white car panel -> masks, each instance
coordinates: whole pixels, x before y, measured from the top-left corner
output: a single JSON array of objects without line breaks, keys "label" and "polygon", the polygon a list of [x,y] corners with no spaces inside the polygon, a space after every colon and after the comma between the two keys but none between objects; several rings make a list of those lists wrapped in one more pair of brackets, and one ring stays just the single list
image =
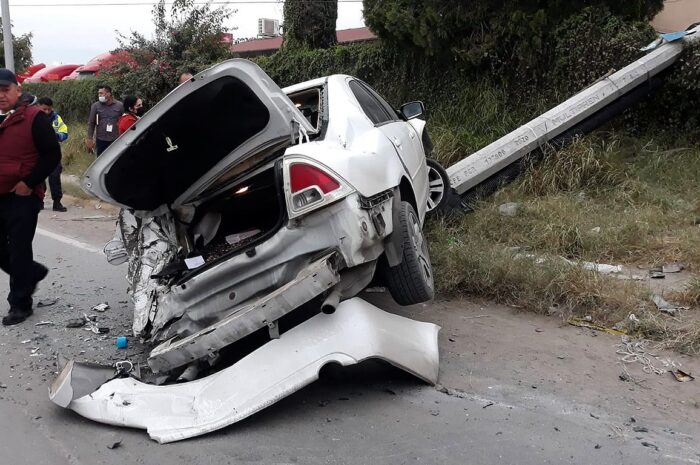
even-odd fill
[{"label": "white car panel", "polygon": [[333,314],[319,314],[269,342],[232,366],[205,378],[181,384],[162,386],[149,385],[132,378],[118,378],[104,383],[96,391],[75,399],[74,387],[71,383],[74,364],[68,364],[50,390],[51,399],[92,420],[113,425],[146,429],[151,438],[161,443],[173,442],[197,436],[223,428],[250,416],[318,379],[320,369],[331,362],[347,366],[372,358],[382,359],[434,385],[438,380],[439,360],[437,336],[440,328],[434,324],[418,322],[385,312],[358,298],[341,302]]}]

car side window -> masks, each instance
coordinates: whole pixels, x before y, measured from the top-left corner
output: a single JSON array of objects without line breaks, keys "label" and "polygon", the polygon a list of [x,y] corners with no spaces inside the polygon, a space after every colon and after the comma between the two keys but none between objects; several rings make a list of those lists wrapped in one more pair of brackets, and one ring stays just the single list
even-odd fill
[{"label": "car side window", "polygon": [[383,105],[372,95],[368,89],[359,82],[354,80],[349,83],[349,86],[364,112],[374,124],[379,124],[395,120],[395,117],[387,112]]},{"label": "car side window", "polygon": [[389,114],[392,120],[396,121],[401,119],[396,111],[387,101],[372,88],[368,85],[363,82],[361,84],[370,94],[374,96],[376,100],[380,103]]}]

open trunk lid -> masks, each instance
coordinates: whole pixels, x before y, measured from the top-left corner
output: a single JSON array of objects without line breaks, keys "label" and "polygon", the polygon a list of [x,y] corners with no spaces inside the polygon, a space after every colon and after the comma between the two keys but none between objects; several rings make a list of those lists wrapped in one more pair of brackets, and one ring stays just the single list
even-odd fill
[{"label": "open trunk lid", "polygon": [[128,131],[121,136],[90,166],[82,180],[83,189],[104,201],[137,210],[152,211],[165,204],[176,206],[186,203],[204,190],[235,165],[250,156],[267,149],[281,149],[292,144],[300,129],[308,133],[315,132],[314,128],[274,82],[253,61],[234,59],[219,64],[201,73],[175,89],[156,105]]}]

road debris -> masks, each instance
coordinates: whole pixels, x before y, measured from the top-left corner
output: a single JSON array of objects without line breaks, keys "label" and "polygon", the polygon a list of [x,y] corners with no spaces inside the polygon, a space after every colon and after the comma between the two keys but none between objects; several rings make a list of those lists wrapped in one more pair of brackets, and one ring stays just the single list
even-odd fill
[{"label": "road debris", "polygon": [[[84,324],[82,325],[84,330],[93,332],[95,334],[104,334],[109,333],[110,329],[108,327],[104,327],[98,326],[96,322],[98,317],[94,316],[89,316],[84,313],[83,318]],[[75,320],[71,320],[69,323],[75,323]],[[72,326],[75,327],[80,327],[78,326]]]},{"label": "road debris", "polygon": [[104,312],[110,308],[109,304],[105,302],[97,305],[92,308],[93,311],[102,312]]},{"label": "road debris", "polygon": [[659,449],[659,447],[654,444],[649,442],[643,441],[641,444],[645,447],[647,447],[655,449],[657,452]]},{"label": "road debris", "polygon": [[649,273],[651,279],[665,279],[665,274],[661,271],[650,270]]},{"label": "road debris", "polygon": [[593,413],[589,413],[590,417],[595,418],[593,419],[599,420],[600,418],[599,416]]},{"label": "road debris", "polygon": [[675,369],[677,370],[672,370],[670,371],[673,376],[677,381],[682,382],[686,382],[693,381],[695,378],[691,375],[679,369]]},{"label": "road debris", "polygon": [[635,426],[634,428],[633,426],[633,431],[639,433],[644,433],[648,432],[648,428],[641,426]]},{"label": "road debris", "polygon": [[567,321],[568,324],[579,327],[583,327],[600,331],[605,332],[612,335],[624,335],[627,333],[624,331],[619,329],[609,328],[592,322],[585,319],[574,317],[570,317]]},{"label": "road debris", "polygon": [[622,265],[614,265],[582,261],[584,262],[578,262],[578,265],[584,269],[591,271],[595,271],[599,273],[606,274],[618,274],[624,271]]},{"label": "road debris", "polygon": [[38,302],[36,306],[37,306],[37,308],[47,307],[55,305],[58,301],[57,299],[51,299],[47,300],[43,300]]},{"label": "road debris", "polygon": [[[232,365],[198,381],[155,386],[141,381],[132,376],[115,376],[115,368],[96,366],[69,361],[51,386],[48,395],[59,406],[73,410],[85,417],[102,423],[146,429],[151,438],[162,443],[174,442],[208,433],[242,420],[317,380],[320,368],[328,363],[342,363],[348,365],[372,358],[384,360],[431,384],[437,382],[439,361],[438,348],[438,326],[419,322],[385,312],[356,297],[340,303],[336,311],[330,314],[320,313],[280,335],[279,339],[267,342]],[[187,399],[185,407],[172,399]],[[131,402],[127,409],[124,401]],[[259,370],[264,365],[270,369]],[[325,337],[312,337],[321,334]]]},{"label": "road debris", "polygon": [[111,450],[120,447],[123,440],[122,438],[113,433],[110,433],[106,439],[106,447]]},{"label": "road debris", "polygon": [[488,402],[487,404],[482,407],[484,409],[488,407],[492,406],[495,404],[492,402]]},{"label": "road debris", "polygon": [[76,318],[74,319],[69,319],[66,325],[66,328],[79,328],[84,326],[87,322],[85,318]]},{"label": "road debris", "polygon": [[[648,341],[643,339],[634,341],[627,336],[623,336],[621,343],[616,346],[616,353],[621,356],[619,360],[624,363],[640,363],[644,372],[650,374],[662,375],[671,370],[677,370],[682,366],[678,362],[668,359],[663,359],[652,353],[647,350]],[[652,359],[663,365],[664,369],[658,368],[654,365]]]},{"label": "road debris", "polygon": [[664,265],[662,267],[662,272],[665,273],[679,273],[683,270],[685,269],[685,265],[681,263],[672,263],[674,264],[670,264]]},{"label": "road debris", "polygon": [[510,202],[502,204],[498,207],[499,215],[507,217],[514,217],[518,214],[520,207],[520,203]]},{"label": "road debris", "polygon": [[35,326],[48,326],[53,325],[55,324],[51,321],[41,321],[37,323],[36,322]]},{"label": "road debris", "polygon": [[120,336],[116,338],[116,347],[120,349],[126,349],[128,345],[128,341],[127,337],[123,336]]},{"label": "road debris", "polygon": [[672,304],[668,302],[659,295],[654,293],[652,296],[652,300],[660,312],[665,313],[671,316],[676,316],[681,308]]}]

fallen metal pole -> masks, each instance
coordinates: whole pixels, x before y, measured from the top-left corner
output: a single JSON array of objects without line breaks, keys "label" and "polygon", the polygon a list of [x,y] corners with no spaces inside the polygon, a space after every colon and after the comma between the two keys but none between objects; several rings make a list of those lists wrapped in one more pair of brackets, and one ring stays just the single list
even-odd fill
[{"label": "fallen metal pole", "polygon": [[13,42],[13,38],[11,30],[11,24],[9,6],[9,0],[0,0],[2,19],[2,25],[5,60],[5,67],[13,72],[15,71],[14,57]]},{"label": "fallen metal pole", "polygon": [[459,196],[498,173],[523,157],[551,141],[633,90],[643,85],[677,61],[685,45],[699,38],[700,25],[688,31],[683,39],[664,43],[643,57],[611,75],[606,77],[552,109],[482,149],[456,163],[447,169],[452,186]]}]

